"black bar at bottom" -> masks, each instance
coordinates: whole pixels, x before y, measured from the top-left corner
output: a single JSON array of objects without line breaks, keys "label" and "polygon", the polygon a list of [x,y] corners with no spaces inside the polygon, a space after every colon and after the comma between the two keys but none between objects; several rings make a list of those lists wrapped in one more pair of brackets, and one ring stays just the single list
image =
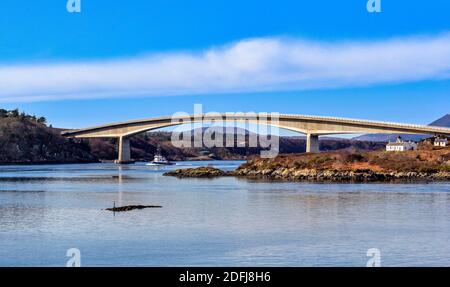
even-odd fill
[{"label": "black bar at bottom", "polygon": [[403,283],[410,281],[416,283],[422,282],[429,283],[431,278],[435,280],[448,278],[450,269],[440,268],[206,268],[199,267],[191,268],[168,268],[158,267],[156,268],[0,268],[0,276],[3,282],[13,282],[18,283],[22,280],[31,280],[36,284],[60,283],[83,284],[97,282],[103,286],[107,284],[114,286],[169,286],[178,287],[227,286],[231,287],[236,286],[260,287],[271,286],[293,286],[329,284],[352,283],[359,284],[379,284],[383,286],[392,281],[392,276],[396,276]]}]

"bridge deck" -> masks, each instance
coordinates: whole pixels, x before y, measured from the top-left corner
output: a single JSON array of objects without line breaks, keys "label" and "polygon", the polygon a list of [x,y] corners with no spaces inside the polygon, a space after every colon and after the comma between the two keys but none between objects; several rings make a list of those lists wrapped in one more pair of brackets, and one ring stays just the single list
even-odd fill
[{"label": "bridge deck", "polygon": [[[385,129],[388,134],[391,130],[395,130],[391,132],[400,132],[405,129],[405,132],[412,133],[435,134],[450,135],[450,129],[445,127],[428,126],[412,124],[399,123],[383,121],[377,121],[336,117],[287,114],[271,114],[277,115],[279,121],[312,122],[340,126],[338,125],[351,126]],[[220,119],[232,121],[235,120],[256,120],[260,119],[262,114],[240,113],[226,113],[222,114],[208,114],[168,117],[159,117],[134,120],[119,122],[91,127],[82,129],[70,130],[63,131],[62,134],[66,136],[75,136],[100,130],[111,129],[122,127],[144,125],[152,123],[154,124],[161,123],[162,125],[178,121],[182,121],[186,123],[202,120]],[[270,123],[270,114],[268,114],[269,118]]]}]

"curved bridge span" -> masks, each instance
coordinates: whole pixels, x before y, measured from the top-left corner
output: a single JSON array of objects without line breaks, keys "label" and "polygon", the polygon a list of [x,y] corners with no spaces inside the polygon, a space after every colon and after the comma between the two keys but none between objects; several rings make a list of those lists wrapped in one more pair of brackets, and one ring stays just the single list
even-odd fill
[{"label": "curved bridge span", "polygon": [[161,117],[115,123],[82,129],[63,131],[62,135],[75,138],[119,138],[119,152],[118,163],[125,163],[131,161],[129,137],[144,132],[167,127],[193,123],[215,123],[220,122],[237,123],[260,124],[275,126],[307,135],[307,152],[319,152],[319,135],[347,134],[378,133],[407,134],[415,134],[450,135],[450,128],[407,124],[342,118],[286,114],[223,113],[225,114],[206,114],[179,116]]}]

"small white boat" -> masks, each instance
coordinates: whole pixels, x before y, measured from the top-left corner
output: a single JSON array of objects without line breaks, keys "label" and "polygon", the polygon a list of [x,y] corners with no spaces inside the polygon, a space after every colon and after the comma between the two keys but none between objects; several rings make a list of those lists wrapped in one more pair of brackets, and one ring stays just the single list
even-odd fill
[{"label": "small white boat", "polygon": [[161,154],[161,150],[159,146],[158,145],[157,151],[154,157],[153,161],[150,161],[152,162],[145,164],[151,166],[168,165],[173,165],[176,163],[173,163],[168,160]]}]

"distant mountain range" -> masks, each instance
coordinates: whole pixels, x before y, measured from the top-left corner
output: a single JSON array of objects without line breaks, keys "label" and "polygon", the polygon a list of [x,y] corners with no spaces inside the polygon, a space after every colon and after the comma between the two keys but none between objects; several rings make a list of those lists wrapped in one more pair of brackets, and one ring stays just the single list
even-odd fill
[{"label": "distant mountain range", "polygon": [[450,114],[448,114],[443,117],[437,120],[430,124],[430,126],[446,127],[450,127]]},{"label": "distant mountain range", "polygon": [[[404,140],[419,141],[432,135],[424,135],[404,134],[368,134],[364,135],[353,138],[353,140],[362,141],[382,142],[395,141],[400,135]],[[450,114],[448,114],[430,124],[428,125],[430,126],[447,127],[450,127]]]}]

